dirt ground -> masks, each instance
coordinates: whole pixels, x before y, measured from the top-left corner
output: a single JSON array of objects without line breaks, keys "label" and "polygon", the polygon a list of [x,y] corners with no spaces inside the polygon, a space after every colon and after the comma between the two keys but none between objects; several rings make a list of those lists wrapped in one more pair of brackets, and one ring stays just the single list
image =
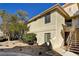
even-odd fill
[{"label": "dirt ground", "polygon": [[[4,49],[0,49],[0,52],[10,53],[14,52],[12,53],[22,53],[27,55],[36,56],[59,56],[61,55],[54,51],[47,51],[47,49],[45,47],[33,45],[34,46],[25,46],[21,47],[23,46],[19,47],[17,46],[13,48]],[[6,54],[6,56],[7,56],[7,55]],[[9,55],[8,54],[8,56],[9,56]],[[18,56],[19,56],[19,55],[18,54]]]}]

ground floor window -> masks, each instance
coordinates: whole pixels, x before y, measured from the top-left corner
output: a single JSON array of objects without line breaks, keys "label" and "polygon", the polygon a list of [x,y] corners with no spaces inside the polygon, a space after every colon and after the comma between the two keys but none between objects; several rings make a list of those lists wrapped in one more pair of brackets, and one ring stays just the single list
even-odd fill
[{"label": "ground floor window", "polygon": [[50,41],[51,37],[51,33],[45,33],[44,36],[45,41],[45,45],[46,49],[50,51],[52,48],[51,42]]},{"label": "ground floor window", "polygon": [[49,41],[51,37],[51,33],[45,33],[44,36],[45,42],[49,42]]}]

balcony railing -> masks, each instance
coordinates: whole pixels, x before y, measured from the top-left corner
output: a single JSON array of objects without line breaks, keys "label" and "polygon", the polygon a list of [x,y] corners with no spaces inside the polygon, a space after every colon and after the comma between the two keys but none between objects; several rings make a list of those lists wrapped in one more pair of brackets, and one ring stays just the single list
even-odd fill
[{"label": "balcony railing", "polygon": [[72,22],[65,22],[67,27],[68,27],[72,26]]},{"label": "balcony railing", "polygon": [[63,24],[64,31],[71,31],[72,26],[64,25]]}]

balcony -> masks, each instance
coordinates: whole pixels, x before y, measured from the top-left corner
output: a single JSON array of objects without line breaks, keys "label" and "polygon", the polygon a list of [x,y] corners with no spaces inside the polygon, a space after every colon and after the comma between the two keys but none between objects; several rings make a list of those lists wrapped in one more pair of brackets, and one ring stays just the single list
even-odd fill
[{"label": "balcony", "polygon": [[67,24],[65,25],[63,25],[63,27],[64,31],[68,32],[71,31],[72,27],[69,23],[69,25]]}]

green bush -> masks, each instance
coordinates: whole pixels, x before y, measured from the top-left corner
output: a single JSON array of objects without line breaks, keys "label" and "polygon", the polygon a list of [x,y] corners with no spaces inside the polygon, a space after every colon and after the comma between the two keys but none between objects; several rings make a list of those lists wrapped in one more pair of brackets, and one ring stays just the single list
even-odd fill
[{"label": "green bush", "polygon": [[34,40],[36,36],[36,34],[32,33],[28,33],[30,34],[25,34],[22,36],[22,40],[25,42],[31,41],[35,41]]}]

